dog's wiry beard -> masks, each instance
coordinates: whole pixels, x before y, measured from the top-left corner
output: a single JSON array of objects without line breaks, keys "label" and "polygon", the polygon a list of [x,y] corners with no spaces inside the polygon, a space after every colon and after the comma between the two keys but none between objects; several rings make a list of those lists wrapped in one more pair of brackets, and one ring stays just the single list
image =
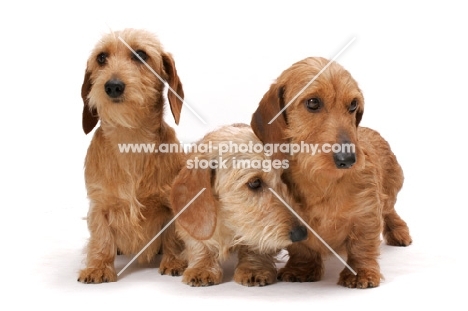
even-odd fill
[{"label": "dog's wiry beard", "polygon": [[157,113],[157,111],[151,111],[148,106],[143,105],[126,101],[119,103],[108,103],[96,105],[99,117],[103,126],[112,127],[121,127],[129,129],[140,128],[144,128],[145,122]]},{"label": "dog's wiry beard", "polygon": [[137,127],[137,123],[136,125],[133,119],[128,115],[120,113],[114,111],[110,111],[102,112],[102,111],[98,113],[101,117],[101,121],[103,126],[116,127],[122,127],[131,129]]}]

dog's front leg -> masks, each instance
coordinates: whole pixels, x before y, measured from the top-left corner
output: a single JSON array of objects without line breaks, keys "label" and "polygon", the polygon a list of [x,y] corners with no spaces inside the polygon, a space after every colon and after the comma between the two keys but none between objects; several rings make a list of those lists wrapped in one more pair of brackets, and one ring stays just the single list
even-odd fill
[{"label": "dog's front leg", "polygon": [[380,252],[380,233],[382,228],[380,214],[373,213],[360,218],[361,221],[355,223],[353,228],[346,242],[346,247],[348,256],[347,261],[348,265],[357,273],[356,275],[346,267],[340,274],[338,284],[350,288],[370,288],[379,286],[381,278],[380,268],[377,259]]},{"label": "dog's front leg", "polygon": [[184,271],[187,267],[187,261],[182,257],[182,253],[184,248],[184,244],[177,235],[175,231],[175,225],[170,225],[163,234],[162,245],[162,252],[163,254],[159,270],[162,275],[180,276]]},{"label": "dog's front leg", "polygon": [[188,267],[183,274],[182,282],[193,287],[216,285],[221,283],[223,272],[218,259],[219,255],[208,247],[202,241],[192,240],[185,240],[186,246],[186,252],[188,260]]},{"label": "dog's front leg", "polygon": [[90,239],[87,248],[87,253],[86,268],[80,271],[78,281],[85,283],[92,283],[113,282],[117,280],[117,277],[114,266],[114,260],[117,252],[115,245],[114,237],[108,222],[107,215],[102,208],[97,208],[97,206],[92,206],[88,218],[88,225],[90,232]]},{"label": "dog's front leg", "polygon": [[285,266],[279,270],[278,276],[278,280],[286,282],[314,282],[318,281],[322,278],[324,271],[324,266],[321,254],[311,248],[304,242],[296,242],[287,247],[289,258]]},{"label": "dog's front leg", "polygon": [[252,286],[263,286],[274,283],[276,279],[277,272],[274,258],[274,254],[260,254],[250,250],[245,246],[241,246],[238,253],[238,263],[234,275],[234,281],[242,285],[251,287]]}]

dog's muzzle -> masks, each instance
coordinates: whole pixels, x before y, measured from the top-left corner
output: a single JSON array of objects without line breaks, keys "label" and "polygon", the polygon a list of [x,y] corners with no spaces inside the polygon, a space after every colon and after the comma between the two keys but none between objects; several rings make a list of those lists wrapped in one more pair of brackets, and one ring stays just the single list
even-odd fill
[{"label": "dog's muzzle", "polygon": [[304,240],[307,238],[307,228],[303,226],[295,226],[290,232],[290,238],[292,242],[296,242]]},{"label": "dog's muzzle", "polygon": [[105,90],[106,93],[109,97],[114,99],[119,97],[124,93],[125,87],[125,83],[122,81],[118,79],[112,79],[108,81],[107,81],[104,86]]}]

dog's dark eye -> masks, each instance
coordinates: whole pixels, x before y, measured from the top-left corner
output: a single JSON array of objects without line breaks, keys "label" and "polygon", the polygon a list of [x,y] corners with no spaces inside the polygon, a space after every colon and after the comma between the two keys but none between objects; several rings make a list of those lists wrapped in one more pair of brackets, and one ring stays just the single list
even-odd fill
[{"label": "dog's dark eye", "polygon": [[107,53],[101,52],[103,53],[98,54],[97,58],[96,59],[99,65],[103,65],[105,64],[107,60],[107,55],[108,57]]},{"label": "dog's dark eye", "polygon": [[320,110],[322,106],[322,101],[318,98],[311,98],[307,100],[306,100],[305,104],[307,109],[311,112],[316,112],[320,111]]},{"label": "dog's dark eye", "polygon": [[145,52],[141,50],[136,50],[135,53],[140,57],[137,57],[134,53],[132,58],[137,61],[140,61],[141,63],[141,60],[146,61],[148,57],[146,53],[147,52]]},{"label": "dog's dark eye", "polygon": [[348,110],[349,110],[350,113],[353,113],[355,110],[356,112],[356,110],[358,106],[357,100],[355,98],[351,103]]},{"label": "dog's dark eye", "polygon": [[256,178],[252,180],[247,183],[247,185],[250,189],[255,190],[259,189],[260,187],[261,189],[262,184],[262,180],[260,178]]}]

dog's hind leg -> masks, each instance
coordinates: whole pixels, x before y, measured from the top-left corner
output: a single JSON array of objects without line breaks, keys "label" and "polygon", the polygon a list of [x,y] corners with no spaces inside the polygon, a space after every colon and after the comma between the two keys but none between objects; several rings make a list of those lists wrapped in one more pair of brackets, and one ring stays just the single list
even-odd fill
[{"label": "dog's hind leg", "polygon": [[383,206],[382,213],[384,224],[383,231],[383,235],[388,245],[397,246],[408,246],[413,242],[409,232],[409,229],[406,223],[397,213],[395,209],[395,204],[397,199],[397,195],[403,184],[403,172],[400,166],[397,162],[395,156],[389,156],[387,159],[391,165],[387,165],[383,182],[384,197],[382,201]]},{"label": "dog's hind leg", "polygon": [[409,232],[409,229],[406,223],[397,213],[394,208],[394,204],[395,200],[388,199],[384,203],[384,207],[383,218],[384,222],[383,235],[388,245],[397,246],[407,246],[412,243],[412,239]]}]

